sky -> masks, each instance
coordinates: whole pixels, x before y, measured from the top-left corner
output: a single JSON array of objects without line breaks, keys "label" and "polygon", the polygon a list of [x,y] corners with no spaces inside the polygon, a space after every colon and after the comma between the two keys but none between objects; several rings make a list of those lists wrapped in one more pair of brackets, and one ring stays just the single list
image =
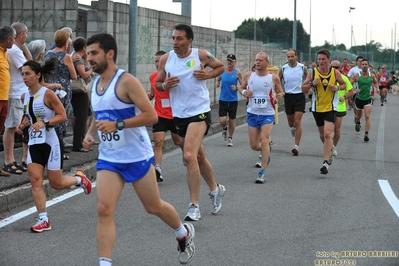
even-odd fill
[{"label": "sky", "polygon": [[[278,0],[273,2],[265,0],[192,0],[192,25],[231,31],[235,30],[245,19],[254,18],[258,19],[267,17],[294,20],[295,8],[296,1],[296,20],[301,22],[306,32],[311,34],[311,46],[322,46],[326,41],[334,45],[344,43],[348,49],[351,45],[364,45],[372,40],[381,43],[383,48],[398,49],[399,31],[399,19],[397,5],[397,0],[385,0],[383,5],[367,0],[336,0],[332,1],[322,0]],[[181,3],[176,3],[171,0],[137,0],[138,6],[181,15]],[[83,4],[90,4],[90,0],[77,0]],[[119,2],[130,4],[130,0],[113,0]],[[355,8],[349,13],[350,7]],[[353,27],[353,36],[350,32]],[[395,34],[395,22],[396,24],[396,37]]]}]

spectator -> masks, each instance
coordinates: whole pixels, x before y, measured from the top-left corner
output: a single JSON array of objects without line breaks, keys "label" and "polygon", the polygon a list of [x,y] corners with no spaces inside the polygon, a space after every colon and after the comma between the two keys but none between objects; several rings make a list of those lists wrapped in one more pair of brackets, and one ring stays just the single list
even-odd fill
[{"label": "spectator", "polygon": [[[51,50],[45,55],[45,59],[56,58],[57,60],[57,65],[56,69],[52,71],[52,76],[46,79],[46,83],[60,83],[62,86],[62,90],[67,94],[60,99],[67,113],[71,105],[71,98],[72,94],[71,90],[71,86],[70,79],[76,80],[77,76],[73,62],[70,55],[66,52],[68,39],[71,37],[67,32],[62,30],[58,30],[54,35],[54,40],[57,47]],[[68,118],[66,121],[58,124],[55,127],[58,135],[62,141],[63,145],[63,138],[66,136],[68,123]],[[63,159],[68,159],[69,157],[65,155]],[[64,150],[65,152],[69,152],[69,150]]]},{"label": "spectator", "polygon": [[[87,152],[89,151],[82,147],[82,143],[87,130],[86,122],[88,118],[89,108],[89,99],[87,93],[81,92],[72,92],[72,104],[74,116],[73,133],[73,151]],[[81,37],[77,37],[73,42],[73,48],[75,52],[72,56],[73,63],[78,77],[82,77],[87,85],[92,79],[93,72],[89,65],[87,64],[86,59],[86,39]]]},{"label": "spectator", "polygon": [[[4,160],[3,170],[10,173],[19,175],[27,171],[27,165],[23,158],[21,165],[17,163],[14,157],[14,148],[16,127],[21,121],[23,114],[23,104],[21,100],[21,95],[28,91],[28,89],[23,82],[21,69],[23,65],[27,60],[24,54],[23,50],[29,52],[26,47],[22,48],[25,44],[28,34],[28,28],[23,23],[16,22],[11,25],[14,29],[16,33],[14,43],[11,49],[7,50],[7,57],[9,65],[10,77],[11,77],[9,94],[7,118],[4,125],[5,129],[3,137],[4,156]],[[27,154],[27,145],[23,142],[23,157],[26,161]]]},{"label": "spectator", "polygon": [[[8,108],[8,98],[10,86],[10,79],[9,64],[7,58],[6,51],[13,46],[16,35],[15,29],[9,26],[0,27],[0,132],[3,132],[5,119],[6,120]],[[4,171],[0,168],[0,176],[10,176],[10,173]]]}]

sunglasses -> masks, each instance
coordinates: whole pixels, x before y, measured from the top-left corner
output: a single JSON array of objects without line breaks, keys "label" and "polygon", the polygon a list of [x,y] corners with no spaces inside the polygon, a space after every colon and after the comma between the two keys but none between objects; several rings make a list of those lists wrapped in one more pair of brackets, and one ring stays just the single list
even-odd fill
[{"label": "sunglasses", "polygon": [[332,68],[339,69],[339,66],[331,66]]}]

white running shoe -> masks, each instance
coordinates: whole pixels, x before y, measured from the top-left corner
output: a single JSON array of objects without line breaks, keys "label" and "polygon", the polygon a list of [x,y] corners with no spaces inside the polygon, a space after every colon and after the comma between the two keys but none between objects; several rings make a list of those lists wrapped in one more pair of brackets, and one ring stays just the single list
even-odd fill
[{"label": "white running shoe", "polygon": [[186,221],[197,221],[201,219],[201,215],[200,212],[199,207],[194,204],[190,204],[189,207],[189,209],[184,219]]},{"label": "white running shoe", "polygon": [[218,184],[218,192],[216,195],[212,195],[210,192],[209,194],[211,202],[211,210],[212,214],[215,214],[219,212],[222,206],[222,199],[224,195],[226,190],[224,186],[220,184]]},{"label": "white running shoe", "polygon": [[333,144],[332,149],[332,156],[337,156],[337,149]]},{"label": "white running shoe", "polygon": [[177,248],[179,253],[178,256],[180,264],[184,265],[190,263],[194,257],[195,253],[195,247],[194,242],[193,240],[195,235],[195,231],[194,226],[190,223],[184,223],[185,228],[186,228],[188,233],[187,236],[181,239],[177,239],[178,243],[178,247]]},{"label": "white running shoe", "polygon": [[228,139],[227,134],[227,130],[223,130],[222,132],[222,136],[225,142],[226,140],[227,142],[227,137]]},{"label": "white running shoe", "polygon": [[233,143],[232,138],[228,138],[227,141],[227,146],[229,147],[233,147]]},{"label": "white running shoe", "polygon": [[291,133],[292,137],[295,137],[296,129],[297,128],[293,127],[291,129]]}]

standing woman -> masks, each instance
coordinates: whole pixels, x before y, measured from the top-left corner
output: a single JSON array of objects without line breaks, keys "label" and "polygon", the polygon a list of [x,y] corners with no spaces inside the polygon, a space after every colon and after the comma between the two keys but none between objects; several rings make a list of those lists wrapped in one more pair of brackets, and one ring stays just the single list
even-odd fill
[{"label": "standing woman", "polygon": [[[71,106],[71,98],[72,94],[71,89],[71,84],[70,80],[76,80],[77,76],[71,57],[67,52],[67,48],[68,40],[70,36],[68,32],[62,30],[58,30],[54,35],[54,40],[56,47],[48,52],[45,56],[45,60],[52,58],[56,58],[57,60],[56,68],[52,72],[52,77],[45,78],[46,83],[60,83],[62,86],[62,90],[66,92],[66,96],[60,99],[62,104],[64,108],[67,112]],[[68,119],[67,119],[56,126],[55,129],[63,144],[63,138],[66,136],[68,123]],[[64,159],[68,159],[65,156]]]},{"label": "standing woman", "polygon": [[63,152],[61,142],[56,133],[54,126],[63,122],[66,120],[66,113],[61,102],[54,92],[41,85],[42,77],[49,74],[55,67],[55,59],[47,61],[43,66],[32,60],[26,62],[22,68],[22,73],[23,79],[29,91],[22,95],[21,99],[24,104],[24,117],[21,123],[16,129],[20,134],[24,128],[29,126],[29,135],[27,165],[28,163],[28,173],[32,189],[32,196],[39,215],[39,219],[37,223],[30,228],[35,232],[40,232],[51,229],[51,224],[48,217],[46,207],[46,195],[43,189],[44,170],[47,165],[47,175],[51,188],[58,190],[77,185],[81,186],[86,194],[90,194],[93,185],[82,170],[77,170],[74,176],[63,176],[62,172],[63,162],[61,158]]},{"label": "standing woman", "polygon": [[[89,110],[89,98],[87,93],[81,92],[72,92],[72,103],[74,116],[73,135],[73,151],[87,152],[87,150],[82,147],[82,143],[86,133],[87,129],[87,121]],[[75,52],[72,57],[73,63],[78,76],[84,80],[87,85],[90,81],[91,83],[93,73],[92,69],[86,62],[86,39],[82,37],[77,37],[73,42],[73,48]]]}]

